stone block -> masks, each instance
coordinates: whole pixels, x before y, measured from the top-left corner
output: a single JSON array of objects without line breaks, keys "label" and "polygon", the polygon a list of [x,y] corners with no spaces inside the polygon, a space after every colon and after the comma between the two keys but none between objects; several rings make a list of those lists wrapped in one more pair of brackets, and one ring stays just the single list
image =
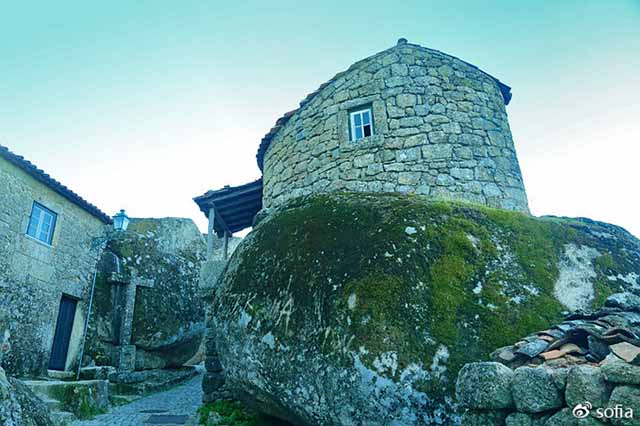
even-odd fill
[{"label": "stone block", "polygon": [[370,153],[367,154],[359,156],[354,159],[354,166],[358,168],[361,168],[366,167],[370,164],[374,162],[374,154]]},{"label": "stone block", "polygon": [[522,367],[515,370],[512,387],[512,393],[516,408],[521,412],[530,413],[540,413],[561,407],[563,403],[562,395],[556,386],[552,376],[545,368]]},{"label": "stone block", "polygon": [[415,106],[417,102],[417,98],[416,95],[412,94],[401,94],[396,97],[396,105],[402,108],[411,107]]},{"label": "stone block", "polygon": [[417,134],[412,136],[411,136],[404,139],[403,143],[403,147],[406,148],[417,146],[424,145],[428,143],[427,136],[423,134]]},{"label": "stone block", "polygon": [[117,369],[120,371],[132,371],[135,369],[136,345],[123,345],[118,348],[118,362]]},{"label": "stone block", "polygon": [[431,109],[428,105],[422,104],[418,104],[420,105],[416,105],[414,108],[416,115],[421,116],[425,116],[429,114],[432,110]]},{"label": "stone block", "polygon": [[415,161],[420,159],[420,147],[413,147],[415,148],[410,148],[398,150],[395,152],[396,160],[400,162],[411,161]]},{"label": "stone block", "polygon": [[511,392],[511,388],[514,376],[514,371],[499,363],[491,362],[479,362],[465,365],[460,372],[456,384],[456,394],[460,403],[469,408],[481,410],[495,410],[512,408],[514,404]]},{"label": "stone block", "polygon": [[406,80],[405,78],[398,76],[393,76],[386,79],[385,78],[385,83],[387,87],[392,88],[399,88],[405,84]]},{"label": "stone block", "polygon": [[470,147],[461,146],[457,146],[454,150],[455,158],[458,159],[462,159],[466,160],[473,159],[474,156],[473,151]]},{"label": "stone block", "polygon": [[450,120],[446,115],[440,114],[435,113],[435,107],[433,107],[432,110],[433,113],[426,116],[424,120],[425,122],[433,125],[440,124],[448,123],[451,121]]},{"label": "stone block", "polygon": [[610,355],[605,361],[601,368],[601,369],[606,381],[613,383],[621,384],[640,385],[640,366],[633,365],[625,362],[619,359],[614,355]]},{"label": "stone block", "polygon": [[505,422],[505,426],[533,426],[533,422],[531,417],[524,413],[513,413],[507,417]]},{"label": "stone block", "polygon": [[578,426],[578,419],[573,416],[570,408],[565,408],[551,416],[544,424],[544,426]]},{"label": "stone block", "polygon": [[565,398],[569,407],[573,407],[586,401],[590,402],[594,408],[605,407],[609,398],[611,391],[611,386],[605,380],[604,375],[600,368],[589,366],[579,366],[571,368],[569,372],[567,379],[565,394]]},{"label": "stone block", "polygon": [[462,415],[461,424],[465,426],[502,426],[505,424],[506,412],[498,411],[480,412],[468,411]]},{"label": "stone block", "polygon": [[[395,76],[408,76],[409,72],[409,67],[405,64],[400,63],[396,63],[391,65],[391,74]],[[409,80],[407,79],[407,81],[411,81]]]},{"label": "stone block", "polygon": [[399,174],[398,179],[398,183],[401,185],[415,185],[419,182],[421,175],[421,173],[417,172],[403,172]]},{"label": "stone block", "polygon": [[407,128],[402,128],[395,131],[394,135],[400,138],[406,138],[410,136],[418,135],[421,132],[419,128],[415,127],[405,127]]},{"label": "stone block", "polygon": [[383,165],[380,163],[374,163],[368,165],[365,173],[366,173],[367,176],[372,176],[381,173],[383,170]]},{"label": "stone block", "polygon": [[414,116],[410,117],[404,117],[399,119],[399,124],[401,128],[416,127],[418,127],[423,124],[424,120],[420,117]]},{"label": "stone block", "polygon": [[446,160],[450,159],[452,155],[453,149],[452,145],[446,144],[440,143],[442,144],[430,145],[425,145],[421,147],[422,153],[422,157],[427,161]]},{"label": "stone block", "polygon": [[629,386],[618,386],[612,391],[610,399],[608,403],[608,409],[615,410],[616,416],[609,421],[615,426],[636,426],[640,424],[640,388]]},{"label": "stone block", "polygon": [[465,133],[459,136],[459,140],[460,144],[470,146],[476,146],[480,147],[485,144],[484,138],[478,135]]},{"label": "stone block", "polygon": [[452,177],[456,178],[456,179],[469,181],[473,179],[474,177],[474,171],[470,169],[452,168],[450,171]]}]

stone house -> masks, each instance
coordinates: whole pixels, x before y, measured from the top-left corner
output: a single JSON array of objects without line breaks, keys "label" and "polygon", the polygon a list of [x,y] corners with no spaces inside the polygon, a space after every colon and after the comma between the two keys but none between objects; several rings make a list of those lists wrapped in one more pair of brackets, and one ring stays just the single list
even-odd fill
[{"label": "stone house", "polygon": [[127,230],[114,231],[111,218],[25,159],[0,146],[0,301],[0,359],[2,368],[11,376],[45,376],[51,370],[76,372],[82,357],[82,364],[114,366],[120,371],[176,368],[192,360],[200,347],[204,330],[204,313],[198,290],[198,280],[206,246],[201,233],[192,220],[181,218],[132,218]]},{"label": "stone house", "polygon": [[[414,194],[431,198],[464,201],[501,209],[529,213],[528,202],[505,108],[512,98],[510,87],[473,65],[445,53],[410,43],[401,37],[395,46],[354,63],[346,71],[340,72],[302,100],[298,108],[284,114],[261,140],[256,157],[262,178],[243,185],[212,190],[193,199],[209,220],[209,261],[202,266],[201,285],[209,292],[226,265],[225,260],[211,259],[216,234],[227,241],[233,233],[252,226],[262,217],[296,197],[329,192],[394,193]],[[206,402],[215,399],[224,380],[212,333],[207,332],[207,373],[203,382]],[[212,329],[212,320],[209,316],[206,328]]]},{"label": "stone house", "polygon": [[285,113],[262,139],[256,156],[258,165],[263,174],[261,179],[244,185],[209,191],[193,199],[210,221],[210,230],[221,237],[251,226],[257,213],[279,206],[293,198],[314,193],[347,191],[360,192],[412,193],[434,198],[466,201],[503,209],[529,213],[527,197],[505,109],[512,97],[510,87],[475,66],[453,56],[399,39],[397,45],[355,63],[345,71],[339,73],[304,98],[297,109]]},{"label": "stone house", "polygon": [[68,370],[77,365],[82,343],[90,289],[101,247],[100,238],[111,221],[110,217],[22,157],[0,145],[0,342],[2,346],[1,365],[10,375],[35,376],[45,373],[47,369]]}]

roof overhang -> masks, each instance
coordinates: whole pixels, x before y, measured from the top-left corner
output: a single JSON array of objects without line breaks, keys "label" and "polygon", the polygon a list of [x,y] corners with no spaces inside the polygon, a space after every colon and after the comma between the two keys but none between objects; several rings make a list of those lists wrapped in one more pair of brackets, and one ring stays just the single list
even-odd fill
[{"label": "roof overhang", "polygon": [[208,191],[204,194],[193,199],[207,218],[211,209],[215,211],[214,228],[215,233],[219,236],[223,236],[225,232],[234,233],[252,226],[255,215],[262,209],[262,178],[250,183],[234,187],[226,186],[221,189]]}]

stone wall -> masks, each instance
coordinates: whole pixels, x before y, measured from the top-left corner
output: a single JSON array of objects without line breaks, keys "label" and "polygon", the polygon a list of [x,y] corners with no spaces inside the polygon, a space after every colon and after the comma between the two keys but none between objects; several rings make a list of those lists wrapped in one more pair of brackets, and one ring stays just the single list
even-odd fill
[{"label": "stone wall", "polygon": [[[437,51],[410,44],[401,44],[359,62],[332,80],[309,101],[300,108],[274,136],[264,158],[264,186],[263,203],[266,208],[277,206],[292,198],[312,193],[331,191],[385,192],[416,193],[440,198],[464,200],[499,208],[528,212],[528,204],[505,109],[504,99],[496,80],[468,63]],[[349,141],[349,110],[369,105],[373,108],[374,135],[355,142]]]},{"label": "stone wall", "polygon": [[[0,255],[0,338],[6,338],[8,351],[2,358],[2,367],[11,375],[38,375],[46,371],[55,330],[60,300],[63,294],[76,298],[78,302],[67,360],[67,369],[72,368],[79,356],[88,297],[96,262],[100,249],[100,238],[106,226],[100,220],[56,193],[7,161],[0,158]],[[26,230],[34,200],[57,213],[57,221],[52,242],[50,246],[26,235]]]},{"label": "stone wall", "polygon": [[467,365],[461,372],[462,385],[460,391],[469,410],[463,417],[462,424],[466,426],[480,425],[485,426],[544,426],[631,425],[640,425],[640,366],[627,364],[612,355],[602,366],[582,365],[564,369],[525,366],[512,370],[499,363],[484,362]]},{"label": "stone wall", "polygon": [[463,418],[462,425],[550,426],[581,425],[640,425],[640,297],[630,293],[620,293],[609,297],[604,308],[594,313],[574,315],[558,326],[526,337],[512,346],[498,349],[493,355],[497,362],[482,362],[467,364],[460,372],[457,383],[458,400],[468,409]]}]

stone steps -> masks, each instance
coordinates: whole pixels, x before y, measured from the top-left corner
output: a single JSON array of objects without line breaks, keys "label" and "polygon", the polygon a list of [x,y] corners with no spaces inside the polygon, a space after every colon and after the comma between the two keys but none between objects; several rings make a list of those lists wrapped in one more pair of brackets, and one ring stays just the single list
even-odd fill
[{"label": "stone steps", "polygon": [[55,380],[70,381],[75,380],[76,376],[77,375],[73,372],[69,371],[47,370],[47,377],[48,377]]},{"label": "stone steps", "polygon": [[66,426],[78,419],[73,413],[66,411],[62,402],[52,397],[51,392],[52,387],[47,384],[55,384],[62,381],[58,380],[52,380],[42,381],[34,380],[24,382],[46,405],[50,412],[50,416],[55,426]]},{"label": "stone steps", "polygon": [[109,388],[107,380],[62,381],[64,380],[28,380],[23,382],[47,405],[51,413],[51,417],[56,426],[64,426],[79,418],[88,418],[106,409],[109,403]]}]

